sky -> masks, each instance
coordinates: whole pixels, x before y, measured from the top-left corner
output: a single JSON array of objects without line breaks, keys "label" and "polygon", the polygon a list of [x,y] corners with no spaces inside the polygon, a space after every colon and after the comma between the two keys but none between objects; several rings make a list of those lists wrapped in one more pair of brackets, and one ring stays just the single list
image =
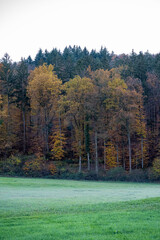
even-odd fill
[{"label": "sky", "polygon": [[154,54],[160,52],[160,0],[0,0],[0,60],[7,52],[13,61],[20,61],[21,57],[26,58],[30,55],[33,60],[40,47],[44,52],[46,48],[50,52],[54,47],[62,51],[67,46],[72,46],[76,45],[82,48],[86,47],[90,51],[93,49],[99,51],[101,47],[106,47],[110,53],[113,51],[117,54],[125,53],[130,54],[133,48],[136,53],[140,51],[144,52],[148,51]]}]

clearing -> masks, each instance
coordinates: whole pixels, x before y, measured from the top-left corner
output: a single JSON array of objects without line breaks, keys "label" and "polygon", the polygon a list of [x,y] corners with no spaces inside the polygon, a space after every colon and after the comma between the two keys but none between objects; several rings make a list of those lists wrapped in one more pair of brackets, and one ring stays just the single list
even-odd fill
[{"label": "clearing", "polygon": [[52,240],[50,239],[59,240],[113,240],[122,239],[131,240],[135,240],[139,239],[144,240],[160,239],[160,184],[136,183],[110,182],[100,182],[78,181],[65,180],[43,179],[19,178],[14,178],[0,177],[0,239],[7,240],[9,239],[14,240]]}]

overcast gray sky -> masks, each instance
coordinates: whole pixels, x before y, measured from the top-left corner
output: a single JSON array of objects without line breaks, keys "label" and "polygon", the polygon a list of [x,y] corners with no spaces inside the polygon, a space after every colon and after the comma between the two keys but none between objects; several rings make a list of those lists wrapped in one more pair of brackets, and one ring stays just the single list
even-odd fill
[{"label": "overcast gray sky", "polygon": [[99,50],[102,46],[107,48],[110,52],[113,51],[116,53],[131,53],[133,48],[136,52],[142,51],[144,52],[148,50],[151,54],[160,52],[160,0],[0,0],[0,60],[6,52],[10,55],[12,60],[18,61],[23,57],[27,58],[30,54],[33,60],[40,47],[44,52],[45,48],[49,51],[56,47],[62,51],[66,46],[80,45],[82,48],[86,46],[89,50],[94,49]]}]

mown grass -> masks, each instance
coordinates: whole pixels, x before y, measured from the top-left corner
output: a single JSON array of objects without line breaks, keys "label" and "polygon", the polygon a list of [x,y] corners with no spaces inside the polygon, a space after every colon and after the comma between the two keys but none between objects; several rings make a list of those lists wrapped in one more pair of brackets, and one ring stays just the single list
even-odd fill
[{"label": "mown grass", "polygon": [[40,240],[46,240],[50,239],[59,240],[65,239],[70,240],[115,240],[119,239],[140,240],[160,240],[160,185],[156,184],[100,182],[71,181],[65,180],[28,179],[22,178],[0,178],[0,239],[27,240],[31,239]]}]

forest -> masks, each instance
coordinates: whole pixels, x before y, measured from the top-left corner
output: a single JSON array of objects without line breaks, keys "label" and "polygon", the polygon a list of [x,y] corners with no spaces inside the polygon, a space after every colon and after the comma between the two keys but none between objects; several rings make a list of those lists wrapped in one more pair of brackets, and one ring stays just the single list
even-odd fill
[{"label": "forest", "polygon": [[39,50],[34,60],[30,56],[18,62],[13,62],[7,53],[0,61],[0,175],[44,176],[68,178],[103,179],[116,179],[121,180],[130,178],[155,180],[160,179],[160,57],[160,53],[154,54],[139,52],[138,54],[133,51],[129,54],[118,55],[102,47],[99,51],[83,49],[78,46],[70,46],[65,48],[63,52],[54,48],[51,52]]}]

